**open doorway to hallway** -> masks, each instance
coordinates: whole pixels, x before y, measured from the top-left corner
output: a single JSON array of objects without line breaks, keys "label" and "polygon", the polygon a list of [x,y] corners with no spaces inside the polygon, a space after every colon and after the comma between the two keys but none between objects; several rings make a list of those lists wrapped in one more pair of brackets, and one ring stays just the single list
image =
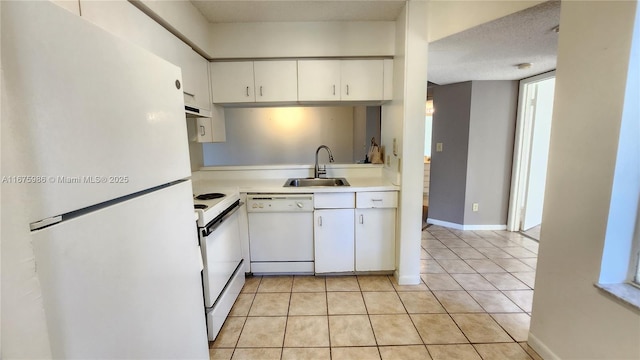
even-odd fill
[{"label": "open doorway to hallway", "polygon": [[508,223],[508,231],[519,231],[526,235],[540,241],[540,231],[542,224],[542,218],[552,117],[555,83],[555,70],[536,76],[521,80],[515,143],[512,181]]}]

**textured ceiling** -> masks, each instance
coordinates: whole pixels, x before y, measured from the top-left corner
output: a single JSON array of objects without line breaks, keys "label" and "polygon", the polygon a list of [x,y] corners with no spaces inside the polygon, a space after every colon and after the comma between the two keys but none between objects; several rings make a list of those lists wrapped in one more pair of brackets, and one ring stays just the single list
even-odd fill
[{"label": "textured ceiling", "polygon": [[[472,80],[518,80],[555,69],[558,39],[558,35],[553,29],[560,22],[560,1],[550,1],[444,38],[429,44],[428,63],[428,81],[440,85]],[[521,63],[532,63],[531,69],[521,70],[516,67]]]},{"label": "textured ceiling", "polygon": [[404,6],[404,0],[332,0],[328,1],[308,0],[284,1],[254,1],[190,0],[211,23],[246,22],[332,21],[394,21]]}]

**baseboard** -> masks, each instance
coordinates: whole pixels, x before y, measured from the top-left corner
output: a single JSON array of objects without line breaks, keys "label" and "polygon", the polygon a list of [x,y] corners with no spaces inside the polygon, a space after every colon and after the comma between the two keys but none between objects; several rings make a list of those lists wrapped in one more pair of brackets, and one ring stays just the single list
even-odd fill
[{"label": "baseboard", "polygon": [[531,333],[529,333],[527,342],[530,347],[541,357],[546,360],[560,360],[560,358],[555,354],[543,343],[534,335]]},{"label": "baseboard", "polygon": [[451,228],[458,230],[463,230],[463,225],[455,223],[429,218],[428,217],[426,223],[430,224]]},{"label": "baseboard", "polygon": [[444,221],[439,220],[430,218],[427,218],[427,223],[431,224],[450,228],[458,230],[479,230],[477,231],[486,230],[506,230],[506,225],[465,225]]},{"label": "baseboard", "polygon": [[416,285],[421,283],[421,279],[419,275],[413,276],[399,276],[399,274],[397,270],[394,272],[394,276],[396,280],[399,285]]}]

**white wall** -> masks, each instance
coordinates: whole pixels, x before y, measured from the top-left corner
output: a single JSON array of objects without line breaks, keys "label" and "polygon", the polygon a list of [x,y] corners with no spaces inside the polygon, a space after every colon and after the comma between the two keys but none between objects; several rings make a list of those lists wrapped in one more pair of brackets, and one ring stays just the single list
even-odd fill
[{"label": "white wall", "polygon": [[[203,146],[204,166],[227,165],[305,164],[314,164],[316,148],[323,144],[330,147],[336,163],[353,163],[353,107],[283,107],[279,108],[225,108],[226,132],[226,143],[208,143]],[[329,157],[324,150],[320,152],[320,162],[327,162]]]},{"label": "white wall", "polygon": [[[598,281],[606,231],[625,94],[630,51],[637,1],[562,1],[555,99],[553,115],[547,183],[530,332],[529,343],[544,359],[640,359],[640,312],[621,303],[592,286]],[[637,107],[637,98],[631,100]]]},{"label": "white wall", "polygon": [[[397,27],[404,26],[404,31],[398,30],[405,38],[397,37],[396,52],[403,55],[394,61],[394,100],[387,121],[395,123],[392,127],[392,136],[399,135],[397,139],[398,155],[394,164],[400,175],[400,194],[397,239],[398,268],[396,276],[400,284],[416,284],[420,282],[419,273],[420,266],[419,253],[421,237],[422,213],[423,170],[424,118],[427,83],[427,2],[407,2],[397,22]],[[386,140],[387,154],[392,154],[392,139],[386,134]],[[396,102],[396,97],[402,99],[401,103]],[[399,64],[401,68],[395,69]],[[398,76],[401,80],[396,82]]]},{"label": "white wall", "polygon": [[340,22],[285,22],[241,23],[223,23],[211,24],[211,49],[213,57],[217,59],[226,58],[294,57],[361,56],[394,56],[394,21],[366,21],[354,22],[342,21]]}]

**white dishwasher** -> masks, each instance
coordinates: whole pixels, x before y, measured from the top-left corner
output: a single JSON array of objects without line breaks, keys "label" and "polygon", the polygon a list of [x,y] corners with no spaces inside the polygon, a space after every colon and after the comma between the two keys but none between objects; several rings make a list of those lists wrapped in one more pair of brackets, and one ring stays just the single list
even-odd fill
[{"label": "white dishwasher", "polygon": [[313,194],[247,194],[251,271],[255,274],[314,274],[313,214]]}]

